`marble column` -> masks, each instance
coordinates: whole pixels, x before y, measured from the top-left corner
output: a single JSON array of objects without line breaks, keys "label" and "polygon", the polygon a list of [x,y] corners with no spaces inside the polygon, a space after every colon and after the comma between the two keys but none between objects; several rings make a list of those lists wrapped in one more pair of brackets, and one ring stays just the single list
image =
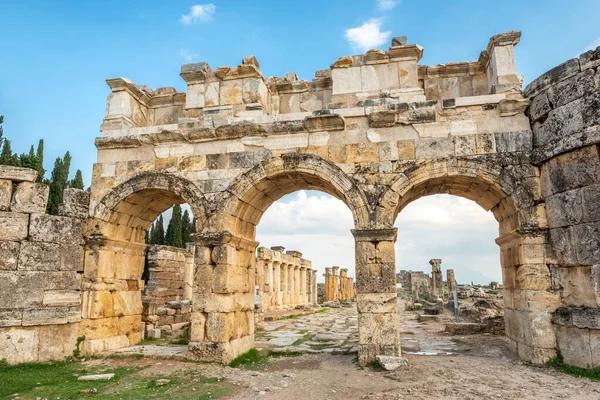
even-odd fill
[{"label": "marble column", "polygon": [[311,303],[316,306],[318,303],[318,295],[317,290],[318,292],[317,276],[317,272],[316,270],[312,270],[311,287],[312,285],[312,296]]},{"label": "marble column", "polygon": [[332,268],[333,282],[333,300],[335,301],[339,301],[339,288],[340,284],[339,273],[339,267],[337,266],[333,266]]}]

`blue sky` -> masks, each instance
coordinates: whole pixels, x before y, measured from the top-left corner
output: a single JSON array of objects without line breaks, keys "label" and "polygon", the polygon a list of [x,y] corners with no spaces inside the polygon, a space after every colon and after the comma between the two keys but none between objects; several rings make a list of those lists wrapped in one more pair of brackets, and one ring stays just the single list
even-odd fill
[{"label": "blue sky", "polygon": [[[379,6],[377,0],[347,0],[261,1],[211,0],[204,2],[176,0],[144,1],[47,1],[3,0],[0,6],[0,113],[5,116],[5,133],[12,141],[14,151],[25,152],[42,137],[46,140],[46,168],[51,169],[55,158],[69,149],[73,156],[72,168],[83,170],[85,183],[89,184],[92,164],[96,157],[94,141],[104,114],[106,97],[109,93],[105,78],[122,76],[152,87],[171,86],[184,91],[184,81],[178,76],[181,63],[206,60],[214,68],[221,65],[237,65],[244,55],[256,54],[265,76],[296,72],[302,79],[312,79],[316,70],[326,68],[340,56],[362,52],[346,39],[346,31],[375,21],[378,37],[407,35],[410,43],[418,43],[426,49],[421,64],[475,60],[493,34],[509,30],[521,30],[524,36],[516,49],[517,68],[527,82],[559,63],[578,54],[599,40],[600,32],[597,17],[600,13],[600,1],[437,1],[381,0]],[[192,16],[192,6],[213,4]]]}]

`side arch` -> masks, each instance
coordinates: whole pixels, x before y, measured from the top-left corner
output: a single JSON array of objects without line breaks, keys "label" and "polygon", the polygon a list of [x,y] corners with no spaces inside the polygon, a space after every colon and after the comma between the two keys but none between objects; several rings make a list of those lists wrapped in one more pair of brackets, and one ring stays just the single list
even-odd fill
[{"label": "side arch", "polygon": [[[90,217],[94,219],[94,225],[91,230],[116,239],[126,240],[139,243],[148,228],[159,215],[174,204],[188,203],[199,227],[206,223],[209,208],[207,200],[201,190],[191,181],[176,175],[156,172],[143,172],[134,175],[126,181],[120,184],[106,194],[94,206]],[[106,231],[106,226],[110,226],[112,230]]]}]

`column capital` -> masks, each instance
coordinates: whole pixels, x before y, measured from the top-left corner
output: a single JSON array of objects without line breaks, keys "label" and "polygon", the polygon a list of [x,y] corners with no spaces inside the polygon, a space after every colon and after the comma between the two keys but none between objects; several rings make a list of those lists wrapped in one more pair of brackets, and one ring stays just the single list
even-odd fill
[{"label": "column capital", "polygon": [[396,242],[397,236],[397,228],[393,228],[389,229],[352,229],[351,231],[354,237],[356,242],[369,242],[392,241]]}]

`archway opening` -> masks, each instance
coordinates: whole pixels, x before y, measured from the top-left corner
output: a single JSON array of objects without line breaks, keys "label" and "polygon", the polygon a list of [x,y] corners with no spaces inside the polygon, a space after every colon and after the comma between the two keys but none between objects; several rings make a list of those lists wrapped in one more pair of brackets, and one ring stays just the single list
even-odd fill
[{"label": "archway opening", "polygon": [[[357,345],[357,317],[355,299],[355,276],[354,241],[350,231],[354,226],[352,213],[342,201],[323,192],[302,190],[284,196],[268,208],[257,227],[256,239],[259,243],[256,262],[256,286],[260,308],[255,311],[255,345],[258,349],[276,352],[348,352]],[[300,280],[299,286],[293,283],[298,276]]]},{"label": "archway opening", "polygon": [[[398,216],[395,225],[398,229],[398,239],[396,243],[397,275],[402,323],[401,338],[404,350],[408,353],[455,351],[466,351],[469,340],[462,335],[482,333],[504,336],[504,304],[499,249],[495,241],[498,235],[498,224],[491,212],[486,211],[473,201],[462,197],[444,194],[438,194],[420,198],[407,205]],[[448,335],[459,335],[458,337],[439,337],[439,331],[446,331]]]},{"label": "archway opening", "polygon": [[448,165],[435,163],[425,164],[411,172],[409,177],[401,177],[391,186],[397,197],[396,216],[411,202],[425,196],[437,194],[450,194],[472,200],[486,210],[490,210],[499,225],[499,235],[495,241],[500,249],[500,262],[502,273],[502,297],[504,304],[505,333],[511,350],[524,359],[539,363],[545,362],[555,354],[555,338],[551,323],[551,314],[556,308],[558,298],[551,290],[551,280],[547,254],[546,221],[543,206],[539,206],[539,183],[536,179],[535,172],[515,169],[507,170],[474,162],[464,162],[462,166],[452,168]]},{"label": "archway opening", "polygon": [[[88,221],[85,231],[87,239],[84,262],[84,275],[82,313],[79,336],[86,338],[81,346],[83,354],[92,354],[137,344],[141,341],[145,331],[142,316],[144,309],[142,294],[146,285],[143,274],[148,247],[145,241],[148,230],[161,214],[177,205],[188,203],[193,214],[198,219],[204,215],[204,198],[191,182],[175,176],[154,173],[137,175],[113,189],[102,193],[99,188],[92,192],[92,199],[98,199],[92,212],[93,217]],[[193,266],[193,257],[189,258]]]}]

